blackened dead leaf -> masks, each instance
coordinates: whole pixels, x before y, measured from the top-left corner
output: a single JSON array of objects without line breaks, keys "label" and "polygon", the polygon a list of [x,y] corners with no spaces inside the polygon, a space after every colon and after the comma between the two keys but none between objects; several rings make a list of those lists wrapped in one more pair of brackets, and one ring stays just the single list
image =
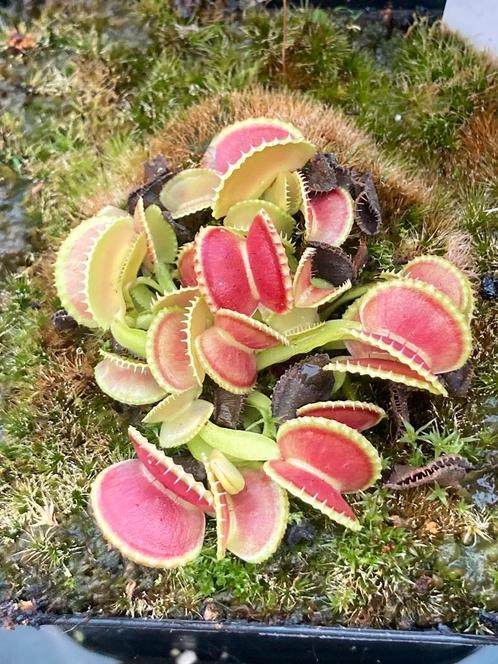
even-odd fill
[{"label": "blackened dead leaf", "polygon": [[162,212],[162,215],[165,220],[173,229],[177,238],[177,242],[179,247],[186,243],[190,242],[195,238],[195,234],[190,231],[181,221],[173,219],[171,212],[159,204]]},{"label": "blackened dead leaf", "polygon": [[170,220],[169,222],[173,228],[175,232],[177,238],[178,246],[182,246],[182,245],[193,241],[195,234],[189,229],[180,221],[176,220]]},{"label": "blackened dead leaf", "polygon": [[312,259],[312,277],[322,279],[337,287],[343,285],[347,280],[354,282],[356,275],[352,260],[344,250],[338,247],[334,247],[327,244],[316,242],[310,242],[309,246],[314,248],[315,252]]},{"label": "blackened dead leaf", "polygon": [[370,174],[366,173],[359,178],[358,183],[360,189],[355,202],[355,220],[360,229],[367,235],[374,235],[378,233],[382,222],[381,215],[380,204],[373,179]]},{"label": "blackened dead leaf", "polygon": [[120,344],[111,336],[110,341],[110,346],[113,353],[120,355],[126,356],[126,357],[130,355],[130,351]]},{"label": "blackened dead leaf", "polygon": [[65,309],[58,309],[52,316],[52,322],[55,329],[59,332],[68,332],[74,330],[79,326],[75,319],[71,317]]},{"label": "blackened dead leaf", "polygon": [[322,369],[331,360],[326,353],[313,356],[309,356],[289,367],[275,385],[272,395],[272,415],[280,423],[295,417],[297,409],[305,404],[329,399],[334,383],[333,373]]},{"label": "blackened dead leaf", "polygon": [[335,155],[331,153],[324,153],[323,155],[326,159],[330,167],[334,170],[336,185],[338,187],[346,189],[354,199],[360,194],[363,188],[361,181],[361,174],[354,169],[346,167],[338,163]]},{"label": "blackened dead leaf", "polygon": [[180,219],[173,220],[170,213],[163,208],[163,214],[173,228],[175,232],[179,246],[193,241],[197,232],[201,226],[208,224],[211,220],[211,210],[206,210],[200,211],[183,217]]},{"label": "blackened dead leaf", "polygon": [[313,542],[316,536],[316,531],[312,523],[308,521],[304,521],[299,524],[289,524],[286,535],[286,542],[289,547],[293,548],[297,545],[303,542]]},{"label": "blackened dead leaf", "polygon": [[180,465],[184,468],[185,472],[192,474],[197,481],[204,482],[206,478],[205,468],[203,464],[195,459],[189,454],[186,452],[180,452],[172,456],[173,460],[175,463]]},{"label": "blackened dead leaf", "polygon": [[233,394],[216,385],[213,390],[213,400],[214,410],[212,419],[215,424],[227,428],[236,429],[240,422],[241,414],[245,399],[245,395]]},{"label": "blackened dead leaf", "polygon": [[139,196],[143,198],[144,207],[146,208],[150,205],[155,204],[164,209],[159,198],[160,193],[165,182],[172,177],[173,173],[166,171],[137,189],[135,190],[129,195],[127,204],[128,212],[133,215]]},{"label": "blackened dead leaf", "polygon": [[384,487],[396,490],[404,490],[415,487],[437,482],[440,486],[457,486],[469,470],[473,468],[472,464],[466,459],[459,455],[444,455],[436,459],[423,467],[417,467],[406,465],[396,465]]},{"label": "blackened dead leaf", "polygon": [[474,368],[471,360],[468,360],[461,368],[441,375],[439,377],[445,385],[450,395],[463,398],[467,395],[470,389],[474,374]]},{"label": "blackened dead leaf", "polygon": [[355,184],[358,173],[354,169],[350,169],[339,165],[337,165],[335,169],[337,182],[339,187],[346,189],[351,195],[355,199],[357,195],[357,188]]},{"label": "blackened dead leaf", "polygon": [[[205,210],[199,211],[175,220],[174,225],[175,231],[181,228],[184,236],[190,238],[184,242],[192,241],[200,227],[207,224],[212,221],[212,216],[210,208]],[[184,243],[180,239],[177,231],[177,236],[180,244]]]},{"label": "blackened dead leaf", "polygon": [[414,585],[414,589],[417,595],[422,596],[428,594],[434,585],[433,577],[428,575],[421,575],[415,580]]},{"label": "blackened dead leaf", "polygon": [[318,193],[322,193],[331,191],[337,187],[337,179],[335,169],[336,163],[335,156],[322,153],[318,153],[303,167],[302,171],[306,179],[307,184],[311,192]]},{"label": "blackened dead leaf", "polygon": [[494,277],[490,274],[485,274],[481,277],[480,292],[481,296],[485,299],[492,300],[498,298],[498,277]]},{"label": "blackened dead leaf", "polygon": [[482,610],[479,613],[479,617],[481,621],[485,624],[491,629],[492,629],[494,633],[498,634],[498,613]]},{"label": "blackened dead leaf", "polygon": [[367,174],[358,171],[354,169],[350,169],[351,183],[351,194],[354,200],[355,200],[363,193],[364,189],[364,179]]},{"label": "blackened dead leaf", "polygon": [[405,428],[405,424],[410,422],[410,416],[408,406],[408,389],[402,384],[391,381],[389,381],[389,389],[391,409],[396,426],[395,435],[397,439],[402,428]]},{"label": "blackened dead leaf", "polygon": [[210,220],[210,213],[206,215],[206,211],[204,211],[184,217],[180,220],[173,220],[171,213],[163,206],[160,200],[160,193],[164,184],[176,173],[170,170],[167,160],[163,155],[158,155],[148,160],[144,165],[144,178],[145,184],[135,190],[129,195],[127,205],[129,213],[133,214],[139,197],[143,198],[144,206],[146,209],[149,205],[156,204],[162,211],[163,217],[172,227],[175,232],[179,246],[192,241],[198,229]]},{"label": "blackened dead leaf", "polygon": [[144,179],[145,183],[153,181],[162,176],[169,173],[170,171],[167,159],[162,155],[158,155],[146,161],[144,165]]}]

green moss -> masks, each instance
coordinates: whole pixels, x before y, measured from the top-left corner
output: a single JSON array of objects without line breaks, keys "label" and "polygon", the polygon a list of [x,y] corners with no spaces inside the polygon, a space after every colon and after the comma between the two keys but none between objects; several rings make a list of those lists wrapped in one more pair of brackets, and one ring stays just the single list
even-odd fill
[{"label": "green moss", "polygon": [[383,89],[386,94],[383,98],[379,95],[375,106],[370,106],[366,114],[366,125],[386,143],[393,147],[405,146],[411,156],[425,164],[440,160],[456,149],[458,142],[458,131],[471,113],[487,99],[491,99],[497,83],[496,70],[457,36],[444,31],[439,23],[429,27],[425,21],[420,21],[411,29],[409,37],[402,41],[390,64],[391,87]]},{"label": "green moss", "polygon": [[441,430],[437,422],[431,421],[416,430],[409,423],[405,423],[405,430],[399,438],[399,442],[407,446],[407,452],[409,452],[408,463],[417,466],[423,465],[429,461],[442,455],[461,454],[475,461],[476,456],[483,452],[482,445],[477,435],[463,436],[456,428]]},{"label": "green moss", "polygon": [[39,288],[34,286],[29,279],[12,277],[5,282],[1,300],[2,314],[0,318],[0,378],[5,390],[10,387],[15,388],[26,382],[32,374],[32,370],[45,361],[45,355],[38,341],[38,331],[44,321],[44,317],[40,310],[40,301],[42,294]]}]

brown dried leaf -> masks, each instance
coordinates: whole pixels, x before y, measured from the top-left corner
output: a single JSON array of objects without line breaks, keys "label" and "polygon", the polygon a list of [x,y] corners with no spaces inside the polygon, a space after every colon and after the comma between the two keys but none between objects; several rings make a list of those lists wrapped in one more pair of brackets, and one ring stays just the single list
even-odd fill
[{"label": "brown dried leaf", "polygon": [[435,521],[426,521],[423,527],[424,532],[425,532],[430,535],[437,535],[441,529]]},{"label": "brown dried leaf", "polygon": [[407,519],[400,516],[396,514],[389,516],[389,519],[394,527],[397,528],[409,528],[410,526],[410,521]]},{"label": "brown dried leaf", "polygon": [[365,237],[361,234],[357,249],[355,254],[352,259],[352,262],[355,274],[358,275],[363,269],[367,262],[369,258],[368,246]]},{"label": "brown dried leaf", "polygon": [[137,581],[133,579],[129,579],[125,587],[125,595],[130,602],[133,598],[135,590],[137,586]]},{"label": "brown dried leaf", "polygon": [[15,29],[10,29],[7,34],[7,47],[15,51],[19,52],[23,52],[34,49],[37,45],[37,41],[35,37],[30,33],[24,33],[20,32]]},{"label": "brown dried leaf", "polygon": [[38,181],[32,186],[30,190],[30,194],[33,196],[37,195],[43,188],[44,186],[44,182],[42,181]]},{"label": "brown dried leaf", "polygon": [[397,438],[404,427],[405,423],[410,423],[410,417],[408,405],[408,389],[402,384],[391,381],[388,382],[389,388],[391,410],[393,417],[395,426],[394,429],[394,436]]},{"label": "brown dried leaf", "polygon": [[385,488],[397,490],[404,490],[415,487],[437,482],[440,486],[456,486],[473,466],[468,460],[459,455],[444,455],[436,459],[423,467],[417,467],[406,465],[400,465],[396,464],[388,480],[384,485]]},{"label": "brown dried leaf", "polygon": [[35,600],[31,599],[29,600],[20,600],[18,604],[19,610],[23,612],[24,613],[30,613],[36,611],[36,604]]},{"label": "brown dried leaf", "polygon": [[216,384],[213,389],[213,401],[214,409],[212,417],[212,421],[216,424],[225,428],[236,429],[240,422],[240,418],[246,395],[240,394],[234,394],[229,392]]},{"label": "brown dried leaf", "polygon": [[200,610],[201,615],[203,620],[208,621],[215,621],[219,620],[223,617],[223,613],[220,606],[217,602],[211,600],[207,600]]}]

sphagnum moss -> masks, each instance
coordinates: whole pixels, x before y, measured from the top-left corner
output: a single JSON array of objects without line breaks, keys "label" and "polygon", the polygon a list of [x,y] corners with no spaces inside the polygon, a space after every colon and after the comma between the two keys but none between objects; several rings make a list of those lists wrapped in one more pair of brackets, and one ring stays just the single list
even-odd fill
[{"label": "sphagnum moss", "polygon": [[[417,24],[405,38],[397,34],[385,50],[391,53],[386,65],[376,63],[367,49],[356,51],[352,17],[333,23],[325,11],[291,11],[285,72],[281,62],[281,14],[263,12],[249,13],[241,24],[224,25],[211,18],[190,23],[176,19],[160,0],[144,0],[130,10],[100,4],[98,25],[89,11],[49,8],[32,27],[40,47],[20,57],[4,52],[3,59],[15,59],[23,81],[29,81],[34,96],[18,114],[3,114],[0,124],[0,143],[4,159],[44,185],[26,204],[44,215],[39,232],[46,249],[29,270],[5,283],[0,318],[2,329],[3,430],[0,504],[2,548],[0,575],[13,598],[37,598],[41,607],[59,611],[87,610],[155,616],[197,616],[206,597],[216,597],[226,615],[280,619],[293,614],[311,622],[395,626],[451,621],[460,629],[479,629],[474,607],[487,605],[477,589],[468,590],[464,578],[434,560],[443,537],[461,539],[469,533],[481,542],[498,529],[495,514],[484,514],[450,490],[442,497],[427,487],[416,494],[425,507],[413,514],[413,499],[379,490],[357,498],[366,514],[364,531],[346,536],[304,507],[293,504],[294,517],[315,520],[316,541],[282,549],[278,557],[254,568],[231,558],[216,563],[213,532],[208,534],[208,548],[196,563],[175,572],[146,571],[124,561],[104,543],[87,514],[88,486],[99,469],[130,454],[122,433],[133,412],[120,413],[94,386],[88,366],[97,345],[86,335],[54,332],[49,319],[57,306],[51,283],[53,249],[72,222],[88,215],[87,201],[99,191],[112,190],[121,199],[149,153],[166,149],[176,165],[187,166],[199,156],[213,130],[234,118],[266,112],[311,116],[306,131],[324,114],[321,107],[282,92],[273,97],[263,90],[228,97],[227,93],[261,81],[276,91],[285,85],[353,112],[372,138],[336,114],[328,114],[318,144],[332,143],[342,157],[382,173],[382,197],[392,229],[370,246],[374,262],[389,270],[395,245],[400,259],[425,251],[446,252],[463,267],[477,271],[494,270],[493,257],[493,153],[498,124],[493,109],[497,76],[493,66],[454,36],[443,33],[439,25]],[[476,376],[468,404],[433,405],[442,432],[457,429],[464,438],[479,431],[482,415],[476,404],[491,398],[496,385],[496,340],[492,334],[493,304],[478,304],[475,320]],[[465,441],[460,451],[480,464],[496,443],[490,433]],[[396,460],[401,444],[387,442],[387,429],[375,437],[385,456]],[[143,131],[157,132],[166,120],[171,137],[143,145]],[[200,99],[202,103],[177,120],[170,116]],[[351,154],[340,153],[352,141],[359,148]],[[422,451],[429,460],[432,448],[425,441]],[[317,33],[324,48],[316,50]],[[31,123],[33,112],[43,120]],[[320,66],[326,52],[327,67]]]}]

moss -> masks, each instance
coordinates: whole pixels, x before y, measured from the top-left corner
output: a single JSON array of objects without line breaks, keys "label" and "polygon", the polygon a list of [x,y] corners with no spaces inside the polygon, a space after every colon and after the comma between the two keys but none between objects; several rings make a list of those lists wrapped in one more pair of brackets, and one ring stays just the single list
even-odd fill
[{"label": "moss", "polygon": [[[14,106],[0,117],[0,148],[4,162],[42,185],[24,204],[43,218],[36,230],[38,252],[33,265],[4,282],[0,312],[1,374],[3,391],[0,487],[1,578],[8,580],[13,597],[38,598],[43,608],[58,611],[98,611],[160,617],[199,616],[205,598],[215,598],[225,616],[398,627],[449,621],[461,629],[480,630],[474,606],[491,606],[490,583],[469,585],[447,562],[461,556],[460,541],[475,536],[479,547],[497,532],[496,516],[476,508],[456,490],[422,489],[416,494],[393,495],[381,489],[354,498],[354,507],[363,514],[364,530],[349,535],[301,504],[293,500],[291,522],[312,521],[316,539],[291,548],[284,544],[277,555],[262,565],[250,566],[231,557],[216,563],[214,529],[211,523],[202,557],[184,569],[164,573],[135,567],[107,547],[86,510],[90,483],[99,469],[130,454],[123,427],[138,411],[120,410],[95,388],[91,369],[100,340],[83,332],[56,333],[49,319],[58,305],[51,283],[54,250],[70,226],[110,199],[117,202],[141,177],[141,164],[149,153],[166,152],[177,165],[195,160],[216,128],[235,118],[270,112],[293,120],[322,145],[358,167],[372,170],[379,179],[386,229],[370,246],[372,269],[391,269],[395,263],[422,251],[444,252],[473,273],[497,269],[494,207],[497,124],[494,114],[496,70],[481,56],[439,26],[418,22],[406,36],[396,33],[386,41],[383,27],[365,29],[354,14],[302,9],[290,11],[283,66],[283,14],[259,9],[224,23],[209,9],[187,21],[174,16],[168,4],[157,0],[129,4],[91,1],[82,6],[51,2],[29,28],[38,38],[38,48],[23,55],[1,53]],[[482,426],[484,407],[493,398],[498,369],[492,305],[479,302],[474,322],[476,376],[469,400],[424,400],[414,414],[415,429],[396,442],[384,424],[371,437],[388,461],[426,462],[437,452],[457,451],[482,464],[497,441],[491,425]],[[381,383],[352,382],[349,387],[386,406],[388,399]],[[339,109],[355,116],[355,125]],[[316,102],[335,105],[333,112]],[[263,83],[269,91],[248,85]]]},{"label": "moss", "polygon": [[10,277],[4,285],[5,289],[2,294],[1,301],[2,315],[0,319],[0,342],[1,346],[0,361],[0,374],[4,388],[21,388],[30,378],[32,369],[39,366],[45,359],[45,354],[37,341],[38,331],[44,320],[40,307],[41,290],[28,279],[21,277]]},{"label": "moss", "polygon": [[370,106],[366,116],[367,126],[391,146],[405,146],[411,155],[424,164],[437,163],[444,168],[444,159],[458,148],[460,129],[474,111],[478,111],[486,99],[491,100],[496,93],[497,75],[494,67],[470,47],[463,44],[459,37],[446,31],[439,23],[429,26],[426,21],[419,21],[411,29],[408,37],[401,42],[399,50],[393,55],[391,66],[392,83],[383,99],[378,98],[375,107]]}]

